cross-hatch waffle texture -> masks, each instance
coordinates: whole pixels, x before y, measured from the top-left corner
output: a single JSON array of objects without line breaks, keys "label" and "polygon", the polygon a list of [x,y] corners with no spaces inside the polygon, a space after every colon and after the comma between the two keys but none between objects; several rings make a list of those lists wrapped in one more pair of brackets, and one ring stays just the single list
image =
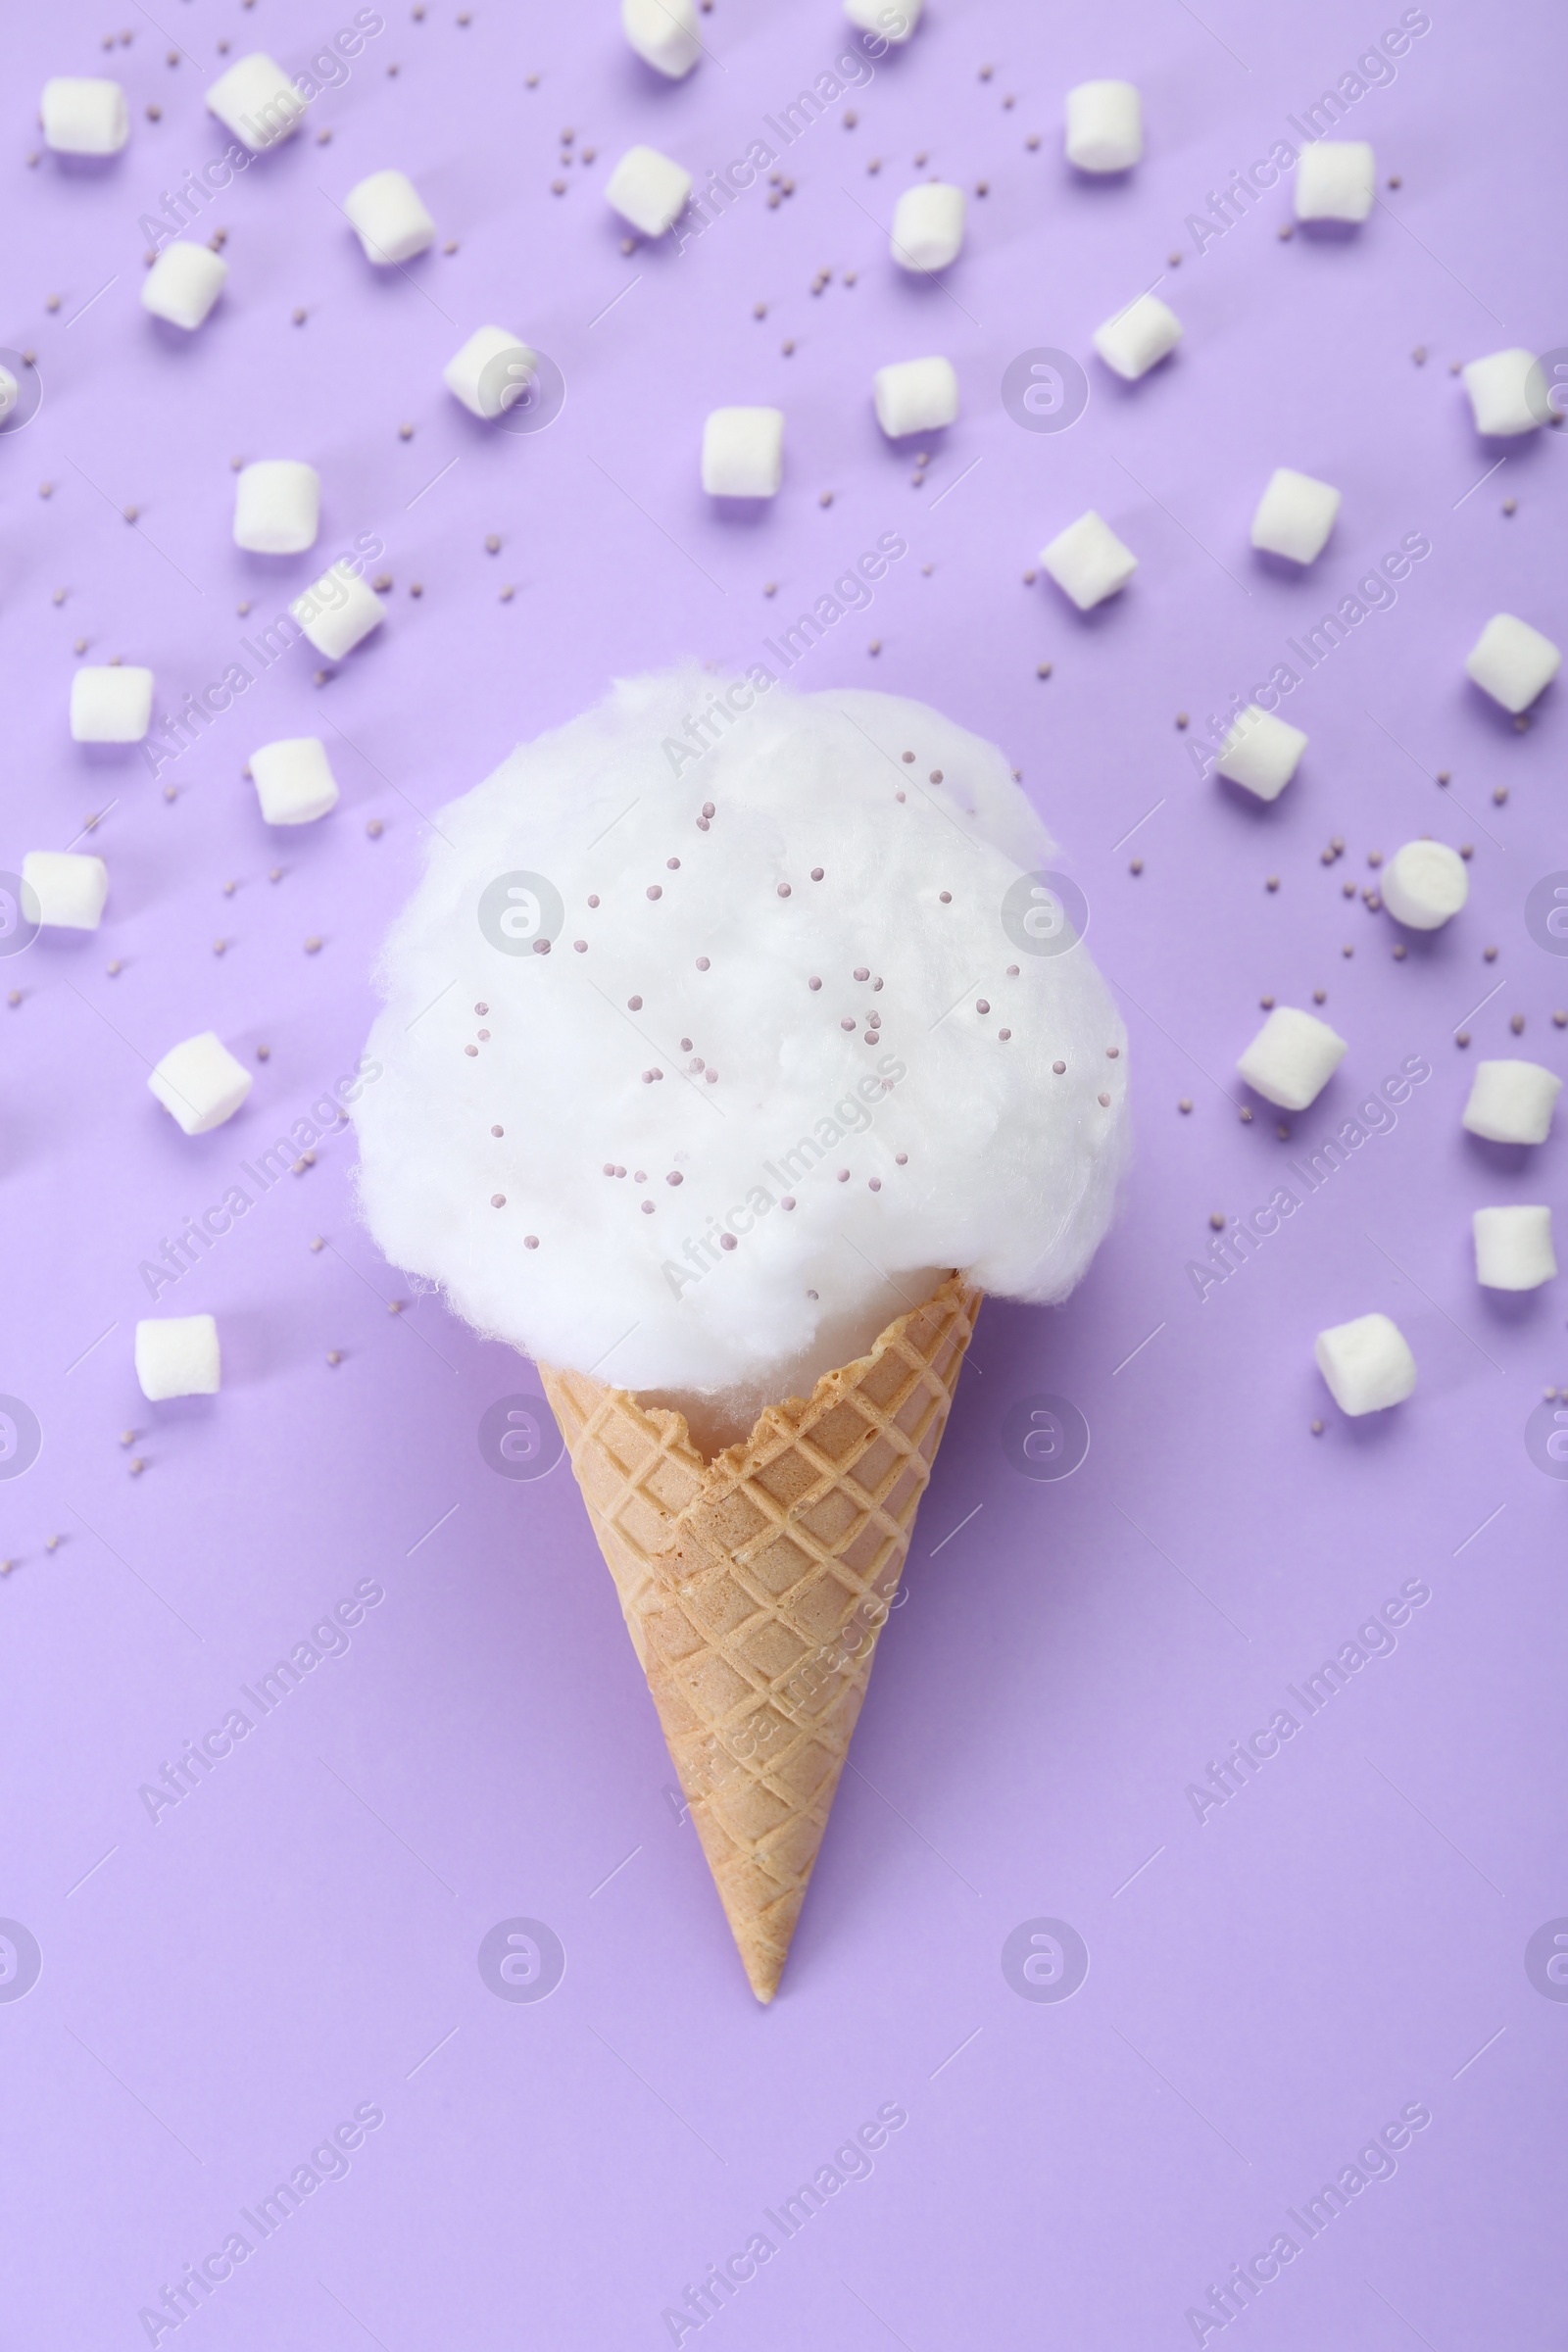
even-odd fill
[{"label": "cross-hatch waffle texture", "polygon": [[952,1274],[921,1306],[890,1323],[867,1355],[822,1376],[809,1396],[765,1408],[749,1439],[707,1463],[690,1442],[683,1416],[583,1375],[539,1368],[661,1718],[661,1723],[754,1991],[766,2002],[776,1989],[864,1694],[878,1633],[897,1591],[916,1511],[940,1442],[982,1295]]}]

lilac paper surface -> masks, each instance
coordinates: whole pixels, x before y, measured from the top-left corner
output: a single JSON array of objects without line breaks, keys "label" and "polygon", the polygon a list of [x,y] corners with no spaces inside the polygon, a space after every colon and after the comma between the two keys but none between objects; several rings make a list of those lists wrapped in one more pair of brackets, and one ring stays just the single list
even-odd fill
[{"label": "lilac paper surface", "polygon": [[[7,2084],[7,2334],[27,2345],[1051,2343],[1532,2351],[1557,2342],[1562,2299],[1562,2045],[1549,1927],[1568,1913],[1556,1792],[1567,1485],[1543,1473],[1542,1392],[1568,1380],[1561,1283],[1516,1300],[1477,1289],[1475,1207],[1563,1198],[1563,1138],[1533,1154],[1478,1145],[1459,1130],[1470,1071],[1483,1054],[1564,1061],[1568,972],[1528,893],[1567,865],[1560,693],[1519,733],[1461,663],[1487,617],[1513,611],[1561,640],[1565,448],[1557,431],[1494,446],[1475,435],[1450,363],[1564,339],[1561,26],[1546,7],[1440,7],[1342,134],[1375,144],[1379,197],[1358,231],[1278,234],[1288,185],[1218,233],[1192,220],[1400,11],[1360,1],[1087,12],[934,0],[926,23],[792,142],[776,207],[759,185],[681,250],[621,251],[603,181],[634,139],[717,167],[844,52],[831,1],[726,0],[701,22],[709,54],[689,81],[661,83],[625,50],[613,11],[402,7],[304,126],[199,214],[227,232],[228,290],[197,335],[142,313],[144,220],[222,149],[200,90],[258,40],[295,73],[353,13],[320,0],[136,11],[121,47],[78,0],[13,24],[4,178],[12,226],[1,340],[35,353],[43,404],[0,439],[0,662],[8,690],[1,866],[31,849],[92,846],[112,894],[102,931],[47,935],[0,969],[0,1388],[37,1417],[42,1450],[1,1487],[7,1814],[0,2036]],[[1089,903],[1091,941],[1131,1028],[1139,1160],[1124,1214],[1064,1311],[986,1307],[778,2001],[746,1986],[566,1464],[499,1476],[479,1448],[483,1417],[538,1385],[532,1369],[415,1296],[353,1224],[350,1140],[332,1135],[161,1295],[157,1311],[213,1312],[225,1383],[219,1397],[149,1407],[130,1363],[144,1262],[354,1064],[372,952],[416,875],[426,815],[616,676],[695,654],[764,661],[762,643],[888,531],[910,553],[791,673],[921,695],[1008,748]],[[73,747],[66,726],[74,643],[154,668],[160,711],[247,661],[240,643],[360,533],[383,543],[386,625],[322,685],[295,646],[154,780],[137,753]],[[1189,747],[1407,534],[1430,543],[1394,601],[1350,626],[1281,709],[1310,744],[1273,808],[1200,776]],[[1350,1041],[1341,1074],[1285,1142],[1239,1087],[1261,997],[1312,1004]],[[486,430],[456,407],[439,371],[494,321],[527,336],[565,382],[560,418],[540,435]],[[1388,916],[1345,894],[1430,830],[1475,846],[1467,910],[1398,961]],[[1200,1298],[1212,1213],[1251,1212],[1357,1105],[1414,1062],[1431,1074]],[[788,414],[785,489],[757,519],[705,504],[697,452],[710,407],[775,401]],[[1397,1411],[1343,1419],[1311,1363],[1317,1329],[1375,1307],[1405,1331],[1421,1386]],[[131,137],[104,166],[28,163],[35,90],[53,73],[114,72],[130,97]],[[246,557],[230,541],[233,457],[303,456],[320,470],[318,550]],[[1065,91],[1122,73],[1144,90],[1148,155],[1125,180],[1075,179],[1060,153]],[[215,1027],[257,1074],[231,1123],[186,1139],[145,1086],[170,1044]],[[298,834],[262,827],[243,763],[259,743],[319,733],[344,789],[338,809]],[[922,471],[877,433],[875,366],[945,350],[964,399]],[[338,209],[368,171],[409,172],[440,225],[408,271],[371,271]],[[938,285],[913,282],[888,253],[898,192],[929,168],[971,189],[960,261]],[[1037,551],[1092,505],[1139,556],[1117,601],[1081,619],[1034,569]],[[1337,484],[1344,506],[1306,573],[1247,545],[1271,470],[1289,465]],[[1138,386],[1091,356],[1093,329],[1156,281],[1187,330],[1176,357]],[[1065,1480],[1022,1476],[1002,1442],[1009,1413],[1065,1398],[1089,1429],[1088,1457]],[[1074,355],[1092,386],[1069,429],[1022,430],[1003,371],[1041,349]],[[244,1693],[362,1585],[384,1595],[265,1712]],[[1315,1705],[1305,1683],[1400,1592],[1428,1595]],[[141,1792],[235,1708],[255,1727],[160,1806]],[[1220,1802],[1209,1768],[1284,1709],[1296,1735]],[[766,2262],[701,2304],[687,2292],[760,2233]],[[880,2110],[906,2116],[863,2163],[836,2153]]]}]

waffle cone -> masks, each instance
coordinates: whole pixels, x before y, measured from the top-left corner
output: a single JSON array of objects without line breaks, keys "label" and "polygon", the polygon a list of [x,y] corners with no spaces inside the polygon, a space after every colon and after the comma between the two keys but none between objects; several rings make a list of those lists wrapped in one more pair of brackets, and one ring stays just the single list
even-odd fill
[{"label": "waffle cone", "polygon": [[867,1354],[822,1376],[808,1398],[792,1397],[762,1410],[749,1439],[706,1461],[691,1442],[683,1415],[583,1375],[539,1367],[753,1990],[765,2003],[776,1990],[864,1694],[880,1628],[897,1592],[912,1527],[944,1429],[982,1295],[951,1274],[920,1306],[890,1323]]}]

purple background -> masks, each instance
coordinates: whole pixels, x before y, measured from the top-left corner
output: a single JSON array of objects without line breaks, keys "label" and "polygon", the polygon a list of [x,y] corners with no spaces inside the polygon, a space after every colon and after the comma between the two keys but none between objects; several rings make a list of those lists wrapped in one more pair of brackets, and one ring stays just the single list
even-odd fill
[{"label": "purple background", "polygon": [[[1567,1911],[1561,1788],[1561,1531],[1568,1491],[1538,1471],[1523,1427],[1544,1389],[1568,1377],[1561,1284],[1518,1301],[1473,1279],[1470,1212],[1490,1200],[1558,1204],[1564,1137],[1531,1156],[1477,1145],[1457,1121],[1480,1054],[1538,1054],[1561,1068],[1568,968],[1527,934],[1526,893],[1564,862],[1560,688],[1522,734],[1465,684],[1462,659],[1493,612],[1511,610],[1561,639],[1565,435],[1480,442],[1449,363],[1563,339],[1560,16],[1544,6],[1436,6],[1393,81],[1350,109],[1378,149],[1380,200],[1360,232],[1276,237],[1286,187],[1199,256],[1184,222],[1399,11],[1371,1],[1085,10],[937,0],[915,41],[790,149],[787,201],[755,190],[685,251],[620,247],[601,183],[633,139],[719,164],[843,48],[832,1],[723,0],[703,24],[711,55],[686,84],[644,74],[620,43],[610,2],[551,11],[399,7],[301,133],[214,202],[196,233],[223,226],[229,288],[193,337],[138,308],[140,213],[226,142],[200,104],[222,61],[263,40],[293,71],[353,12],[322,0],[165,0],[106,69],[123,77],[134,127],[108,167],[32,167],[32,93],[47,73],[103,70],[104,12],[67,0],[12,24],[2,341],[37,354],[40,415],[0,441],[0,660],[10,716],[0,864],[66,845],[92,810],[112,878],[97,936],[49,935],[0,972],[0,1388],[25,1398],[44,1428],[41,1457],[1,1494],[6,1834],[0,1909],[43,1951],[37,1986],[1,2015],[8,2268],[0,2336],[108,2348],[146,2340],[140,2308],[215,2247],[361,2101],[385,2111],[344,2179],[323,2184],[186,2324],[213,2346],[667,2342],[661,2315],[886,2101],[908,2123],[703,2330],[760,2352],[1057,2342],[1111,2352],[1194,2341],[1185,2312],[1415,2101],[1431,2109],[1396,2175],[1356,2195],[1247,2320],[1251,2342],[1278,2348],[1560,2340],[1563,2173],[1559,2112],[1567,2014],[1531,1985],[1524,1949]],[[475,1428],[532,1370],[419,1298],[354,1226],[350,1140],[329,1141],[170,1292],[158,1311],[213,1310],[225,1351],[220,1397],[149,1407],[130,1367],[138,1268],[360,1051],[370,953],[419,866],[421,818],[612,678],[692,654],[743,664],[883,531],[912,554],[795,674],[925,696],[1009,748],[1092,906],[1091,939],[1132,1030],[1139,1164],[1121,1221],[1076,1298],[1057,1314],[988,1305],[779,2000],[747,1991],[604,1571],[564,1463],[538,1484],[498,1477]],[[164,709],[220,674],[266,617],[360,531],[383,538],[394,582],[384,628],[322,686],[300,647],[156,783],[136,755],[73,747],[66,714],[74,642],[148,662]],[[1178,710],[1200,723],[1407,532],[1433,554],[1284,707],[1312,739],[1297,781],[1270,810],[1195,772]],[[1407,1055],[1433,1077],[1242,1272],[1200,1303],[1183,1268]],[[1377,1660],[1201,1825],[1184,1791],[1409,1578],[1431,1588],[1393,1655]],[[253,1736],[155,1825],[137,1795],[362,1578],[386,1597]],[[1340,1076],[1279,1142],[1230,1074],[1267,991],[1324,1011],[1351,1042]],[[1429,831],[1476,845],[1467,911],[1399,962],[1388,917],[1341,897],[1371,851]],[[540,438],[483,429],[444,392],[440,368],[480,323],[514,325],[557,358],[569,386]],[[786,484],[774,507],[739,523],[707,509],[697,450],[710,405],[776,400],[788,412]],[[1405,1406],[1360,1425],[1337,1415],[1313,1371],[1321,1326],[1376,1307],[1411,1341],[1422,1384]],[[324,488],[318,554],[285,563],[232,547],[232,457],[299,456]],[[247,1060],[270,1046],[247,1109],[188,1141],[144,1084],[150,1060],[210,1024]],[[1144,91],[1148,161],[1123,183],[1078,183],[1059,158],[1063,93],[1090,75],[1126,74]],[[449,239],[406,272],[374,273],[333,203],[368,171],[410,171]],[[929,481],[881,441],[868,377],[883,361],[946,350],[964,415],[932,440]],[[1040,545],[1092,503],[1133,546],[1129,592],[1088,618],[1023,578]],[[1250,514],[1271,467],[1290,464],[1343,488],[1332,541],[1303,576],[1252,559]],[[928,167],[988,193],[943,287],[891,266],[896,194]],[[241,766],[256,744],[318,730],[344,785],[320,825],[269,835]],[[1091,329],[1161,271],[1187,338],[1173,362],[1135,388],[1089,357]],[[1050,1390],[1076,1401],[1093,1431],[1082,1468],[1062,1484],[1015,1473],[999,1443],[1009,1406]],[[475,1967],[481,1938],[525,1914],[551,1924],[568,1954],[558,1991],[539,2006],[493,1998]],[[998,396],[1017,352],[1080,354],[1093,397],[1082,421],[1054,435],[1018,430]],[[1092,1955],[1065,2004],[1019,1999],[1002,1974],[1004,1938],[1023,1921],[1066,1918]]]}]

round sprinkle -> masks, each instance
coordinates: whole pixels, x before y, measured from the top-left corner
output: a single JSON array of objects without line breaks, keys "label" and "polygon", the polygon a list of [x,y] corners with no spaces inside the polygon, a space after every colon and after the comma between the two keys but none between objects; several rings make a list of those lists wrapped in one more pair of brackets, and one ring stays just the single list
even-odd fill
[{"label": "round sprinkle", "polygon": [[727,1250],[734,1250],[738,1245],[734,1234],[726,1233],[720,1236],[721,1248]]},{"label": "round sprinkle", "polygon": [[783,1196],[780,1204],[785,1211],[793,1210],[796,1205],[795,1196]]},{"label": "round sprinkle", "polygon": [[815,867],[810,870],[810,879],[814,881],[819,881],[824,878],[824,870],[820,867]]},{"label": "round sprinkle", "polygon": [[846,1016],[841,1019],[840,1026],[843,1031],[853,1031],[857,1025],[854,1017]]},{"label": "round sprinkle", "polygon": [[943,771],[939,769],[932,769],[929,774],[928,781],[934,785],[940,785],[944,779]]},{"label": "round sprinkle", "polygon": [[1000,1042],[1006,1042],[1010,1040],[1011,1034],[1010,1028],[1004,1027],[999,1030],[998,1034]]},{"label": "round sprinkle", "polygon": [[703,805],[702,813],[705,818],[711,819],[716,812],[715,806],[712,802],[708,802]]},{"label": "round sprinkle", "polygon": [[654,1202],[650,1200],[644,1200],[640,1204],[642,1213],[649,1214],[655,1213],[655,1209]]},{"label": "round sprinkle", "polygon": [[904,763],[912,764],[915,755],[912,751],[906,750],[901,756]]},{"label": "round sprinkle", "polygon": [[976,1009],[979,1014],[984,1015],[989,1014],[991,1007],[988,1000],[979,999],[976,1004]]},{"label": "round sprinkle", "polygon": [[819,992],[822,986],[821,978],[812,975],[808,982],[808,989],[812,992]]},{"label": "round sprinkle", "polygon": [[633,996],[627,1000],[629,1009],[636,1011],[642,1009],[643,1002],[642,996]]},{"label": "round sprinkle", "polygon": [[868,980],[870,976],[868,967],[855,967],[854,974],[855,981],[861,982]]},{"label": "round sprinkle", "polygon": [[850,1171],[847,1167],[837,1171],[837,1180],[841,1183],[848,1182],[850,1177]]},{"label": "round sprinkle", "polygon": [[506,1197],[501,1194],[491,1195],[491,1205],[496,1208],[500,1208],[506,1206]]},{"label": "round sprinkle", "polygon": [[1053,1068],[1054,1074],[1064,1074],[1066,1069],[1065,1061],[1057,1059],[1053,1064]]},{"label": "round sprinkle", "polygon": [[696,960],[696,968],[705,972],[710,968],[710,958],[706,956],[699,956]]},{"label": "round sprinkle", "polygon": [[647,886],[645,895],[649,901],[659,901],[662,897],[662,886],[655,884]]},{"label": "round sprinkle", "polygon": [[1110,1096],[1106,1093],[1102,1092],[1097,1098],[1099,1102],[1102,1107],[1108,1107],[1110,1103],[1111,1100]]},{"label": "round sprinkle", "polygon": [[666,861],[666,870],[678,870],[680,863],[678,857],[670,857]]},{"label": "round sprinkle", "polygon": [[572,942],[574,952],[579,953],[586,953],[588,944],[585,940],[578,939]]},{"label": "round sprinkle", "polygon": [[1191,1099],[1180,1099],[1178,1105],[1179,1111],[1185,1115],[1191,1113],[1193,1106]]},{"label": "round sprinkle", "polygon": [[597,894],[590,894],[587,900],[587,904],[590,908],[597,908],[600,904],[600,900]]},{"label": "round sprinkle", "polygon": [[868,1189],[874,1192],[879,1192],[881,1188],[881,1180],[874,1176],[868,1179]]},{"label": "round sprinkle", "polygon": [[952,903],[952,896],[951,892],[943,891],[939,894],[940,904],[947,905]]},{"label": "round sprinkle", "polygon": [[678,1171],[671,1171],[666,1174],[665,1182],[671,1187],[679,1187],[683,1182],[683,1175]]},{"label": "round sprinkle", "polygon": [[533,1250],[539,1247],[538,1237],[533,1235],[524,1235],[524,1247]]},{"label": "round sprinkle", "polygon": [[1208,1221],[1212,1229],[1217,1231],[1223,1230],[1226,1223],[1226,1218],[1223,1212],[1210,1212]]},{"label": "round sprinkle", "polygon": [[779,883],[777,887],[777,894],[782,900],[791,897],[791,886],[786,883]]}]

